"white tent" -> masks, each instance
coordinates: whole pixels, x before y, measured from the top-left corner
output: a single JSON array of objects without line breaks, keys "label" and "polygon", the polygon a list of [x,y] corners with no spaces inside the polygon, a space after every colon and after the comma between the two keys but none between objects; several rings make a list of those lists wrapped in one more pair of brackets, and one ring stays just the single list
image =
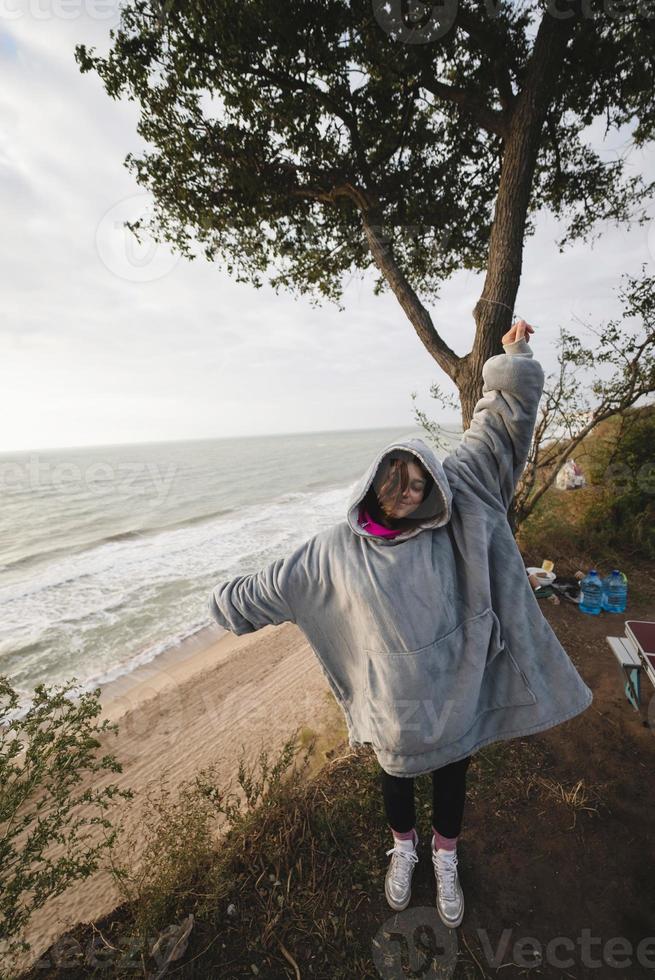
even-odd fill
[{"label": "white tent", "polygon": [[558,472],[556,478],[556,486],[560,489],[573,489],[586,486],[586,481],[581,469],[573,459],[568,459],[563,465]]}]

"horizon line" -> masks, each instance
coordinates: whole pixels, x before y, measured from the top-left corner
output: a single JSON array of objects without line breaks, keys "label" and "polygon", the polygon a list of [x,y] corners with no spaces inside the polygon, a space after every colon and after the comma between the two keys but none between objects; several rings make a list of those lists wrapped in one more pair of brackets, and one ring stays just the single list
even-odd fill
[{"label": "horizon line", "polygon": [[[351,432],[370,432],[394,429],[421,429],[421,425],[387,425],[345,429],[304,430],[289,432],[270,432],[216,436],[191,437],[187,438],[129,441],[130,442],[81,444],[62,446],[51,446],[31,447],[24,449],[0,449],[0,456],[26,453],[47,452],[57,452],[81,449],[96,449],[121,448],[135,446],[169,445],[182,443],[224,441],[240,439],[275,438],[294,436],[323,435]],[[443,421],[443,426],[452,426],[453,422],[447,419]],[[460,425],[462,420],[456,420]]]}]

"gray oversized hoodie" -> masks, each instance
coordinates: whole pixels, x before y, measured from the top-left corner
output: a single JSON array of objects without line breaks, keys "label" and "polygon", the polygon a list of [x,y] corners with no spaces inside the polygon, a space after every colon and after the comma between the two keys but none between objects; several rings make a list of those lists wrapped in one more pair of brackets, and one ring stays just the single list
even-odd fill
[{"label": "gray oversized hoodie", "polygon": [[[238,576],[214,586],[209,601],[211,615],[222,627],[239,635],[287,621],[295,622],[306,635],[345,717],[351,746],[370,743],[381,766],[392,775],[413,777],[472,754],[486,744],[539,732],[580,714],[592,703],[592,695],[540,610],[506,515],[527,458],[545,375],[524,338],[488,359],[483,367],[483,395],[476,405],[471,425],[454,451],[441,462],[422,438],[390,443],[377,454],[351,494],[345,520],[317,534],[257,573]],[[376,537],[358,523],[358,507],[385,459],[394,449],[416,453],[436,482],[417,514],[422,521],[394,538]]]}]

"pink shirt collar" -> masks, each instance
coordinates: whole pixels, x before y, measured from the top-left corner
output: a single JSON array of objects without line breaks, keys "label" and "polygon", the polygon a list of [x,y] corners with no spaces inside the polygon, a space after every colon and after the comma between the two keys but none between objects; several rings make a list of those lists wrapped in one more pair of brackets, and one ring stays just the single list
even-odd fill
[{"label": "pink shirt collar", "polygon": [[387,528],[374,521],[363,507],[359,508],[359,524],[372,534],[383,537],[392,538],[404,532],[403,529],[393,529]]}]

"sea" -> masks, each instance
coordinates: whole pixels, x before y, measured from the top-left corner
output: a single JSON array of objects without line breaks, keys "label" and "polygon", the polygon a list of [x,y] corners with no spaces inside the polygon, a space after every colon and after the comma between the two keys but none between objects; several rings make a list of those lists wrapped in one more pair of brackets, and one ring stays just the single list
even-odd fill
[{"label": "sea", "polygon": [[107,684],[177,646],[209,625],[208,599],[213,586],[234,575],[254,572],[330,525],[345,520],[348,497],[378,451],[391,441],[416,435],[430,442],[424,429],[375,429],[27,451],[0,454],[0,675],[5,675],[19,696],[19,706],[10,717],[23,716],[32,703],[36,685],[62,685],[73,681],[75,695]]}]

